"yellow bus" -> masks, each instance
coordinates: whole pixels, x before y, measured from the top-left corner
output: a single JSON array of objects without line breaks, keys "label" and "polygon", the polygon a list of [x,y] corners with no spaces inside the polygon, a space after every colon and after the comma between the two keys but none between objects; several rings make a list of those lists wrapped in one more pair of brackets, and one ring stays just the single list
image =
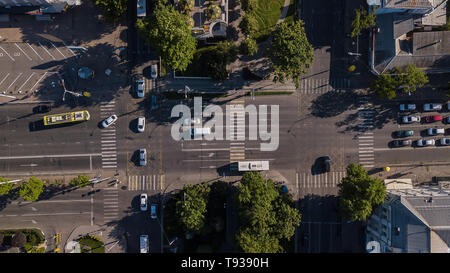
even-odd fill
[{"label": "yellow bus", "polygon": [[63,113],[59,114],[49,115],[43,117],[44,121],[44,125],[52,125],[64,123],[85,121],[90,119],[90,115],[88,111],[77,111],[75,112]]}]

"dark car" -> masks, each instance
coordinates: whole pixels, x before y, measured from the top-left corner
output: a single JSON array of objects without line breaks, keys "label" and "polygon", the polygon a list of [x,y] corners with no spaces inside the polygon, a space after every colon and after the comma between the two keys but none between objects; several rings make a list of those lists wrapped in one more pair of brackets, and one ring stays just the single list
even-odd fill
[{"label": "dark car", "polygon": [[323,168],[324,172],[330,172],[331,164],[331,160],[329,156],[325,156],[321,159],[323,159]]},{"label": "dark car", "polygon": [[395,131],[394,133],[395,137],[401,138],[405,137],[412,136],[414,135],[414,131],[410,130],[398,130],[400,131]]},{"label": "dark car", "polygon": [[434,116],[429,116],[425,117],[425,121],[428,123],[436,122],[437,121],[442,121],[442,116],[440,115],[432,115]]},{"label": "dark car", "polygon": [[393,142],[393,146],[396,147],[398,147],[411,146],[412,142],[411,140],[394,140]]},{"label": "dark car", "polygon": [[50,111],[51,110],[51,106],[47,105],[40,105],[33,108],[33,113],[45,113]]}]

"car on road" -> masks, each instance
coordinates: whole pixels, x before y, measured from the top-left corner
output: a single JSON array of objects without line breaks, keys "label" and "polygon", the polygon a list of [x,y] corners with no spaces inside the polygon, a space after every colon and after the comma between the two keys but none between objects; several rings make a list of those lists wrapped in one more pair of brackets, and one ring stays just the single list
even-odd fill
[{"label": "car on road", "polygon": [[149,252],[149,248],[148,235],[140,235],[140,253],[147,253]]},{"label": "car on road", "polygon": [[409,124],[409,123],[420,122],[421,119],[420,116],[403,116],[402,119],[402,123]]},{"label": "car on road", "polygon": [[411,140],[394,140],[393,142],[393,146],[396,147],[398,147],[411,146],[412,142]]},{"label": "car on road", "polygon": [[157,217],[157,211],[156,213],[157,205],[155,204],[151,204],[150,214],[152,219],[156,219]]},{"label": "car on road", "polygon": [[137,131],[142,133],[143,131],[144,133],[145,127],[145,117],[138,117],[137,122]]},{"label": "car on road", "polygon": [[157,100],[156,96],[154,95],[152,95],[152,109],[158,109]]},{"label": "car on road", "polygon": [[426,146],[430,146],[435,145],[435,140],[433,139],[420,139],[416,141],[417,145],[417,146],[422,147]]},{"label": "car on road", "polygon": [[414,104],[400,104],[400,111],[414,111],[416,109],[416,105]]},{"label": "car on road", "polygon": [[425,117],[425,121],[428,123],[430,123],[438,121],[442,121],[442,116],[438,115],[435,115],[431,116],[427,116]]},{"label": "car on road", "polygon": [[142,193],[140,196],[140,210],[143,211],[147,211],[147,202],[148,198],[146,193]]},{"label": "car on road", "polygon": [[399,130],[394,132],[394,136],[400,138],[412,136],[414,135],[414,131],[410,130]]},{"label": "car on road", "polygon": [[442,108],[442,104],[434,103],[427,103],[426,105],[425,103],[423,107],[424,111],[440,111]]},{"label": "car on road", "polygon": [[105,119],[102,123],[103,128],[107,128],[108,127],[112,124],[116,122],[118,118],[114,113],[113,115],[112,115]]},{"label": "car on road", "polygon": [[51,110],[51,106],[49,105],[39,105],[33,108],[33,113],[37,114],[38,113],[46,113],[50,111]]},{"label": "car on road", "polygon": [[428,128],[427,131],[427,135],[432,136],[440,134],[445,134],[445,132],[444,128]]},{"label": "car on road", "polygon": [[146,150],[147,149],[143,148],[139,150],[139,154],[140,166],[145,166],[147,163],[146,156],[147,158],[146,154]]},{"label": "car on road", "polygon": [[200,125],[201,123],[201,119],[199,118],[194,118],[190,119],[185,119],[183,122],[183,123],[185,126],[196,125]]},{"label": "car on road", "polygon": [[145,79],[141,78],[137,80],[137,96],[140,98],[144,97],[144,80]]},{"label": "car on road", "polygon": [[322,158],[323,162],[322,160],[323,164],[322,162],[323,170],[325,172],[330,172],[331,164],[331,160],[329,156],[327,155]]},{"label": "car on road", "polygon": [[151,77],[154,79],[158,78],[157,77],[157,66],[158,65],[155,64],[151,65]]},{"label": "car on road", "polygon": [[449,146],[450,144],[450,138],[443,138],[441,139],[440,140],[440,144],[445,146]]}]

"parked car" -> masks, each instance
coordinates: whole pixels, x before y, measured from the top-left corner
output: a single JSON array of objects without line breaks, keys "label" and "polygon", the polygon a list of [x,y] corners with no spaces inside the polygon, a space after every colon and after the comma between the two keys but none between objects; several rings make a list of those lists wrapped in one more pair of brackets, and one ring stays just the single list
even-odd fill
[{"label": "parked car", "polygon": [[112,124],[116,122],[118,118],[114,113],[113,115],[112,115],[104,120],[102,123],[103,128],[107,128],[108,127]]},{"label": "parked car", "polygon": [[414,131],[410,130],[401,130],[394,132],[394,136],[400,138],[412,136],[414,135]]},{"label": "parked car", "polygon": [[151,65],[151,77],[154,79],[158,78],[157,77],[157,66],[158,65],[155,64]]},{"label": "parked car", "polygon": [[428,128],[427,131],[427,135],[432,136],[440,134],[445,134],[445,132],[444,128]]},{"label": "parked car", "polygon": [[450,102],[448,102],[447,105],[447,110],[449,110],[450,112]]},{"label": "parked car", "polygon": [[427,103],[429,104],[424,104],[424,111],[440,111],[442,108],[442,104],[434,103]]},{"label": "parked car", "polygon": [[433,115],[435,116],[429,116],[425,117],[425,121],[428,123],[430,123],[438,121],[442,121],[442,116],[438,115]]},{"label": "parked car", "polygon": [[420,122],[421,119],[420,116],[403,116],[402,118],[402,122],[406,124],[417,122]]},{"label": "parked car", "polygon": [[446,118],[446,123],[449,124],[450,124],[450,116]]},{"label": "parked car", "polygon": [[158,109],[157,100],[156,96],[154,95],[152,95],[152,109]]},{"label": "parked car", "polygon": [[145,117],[138,117],[137,124],[137,128],[138,132],[142,132],[140,133],[144,132],[145,128]]},{"label": "parked car", "polygon": [[418,141],[417,139],[417,146],[422,147],[426,146],[430,146],[435,145],[435,140],[433,139],[426,139],[428,140],[423,139],[419,139]]},{"label": "parked car", "polygon": [[416,105],[414,104],[400,104],[400,111],[414,111],[416,109]]},{"label": "parked car", "polygon": [[140,253],[147,253],[149,252],[149,248],[148,235],[140,235]]},{"label": "parked car", "polygon": [[140,98],[144,97],[144,82],[143,78],[141,78],[137,80],[137,96]]},{"label": "parked car", "polygon": [[440,144],[445,146],[449,146],[450,144],[450,138],[443,138],[441,139],[440,140]]},{"label": "parked car", "polygon": [[140,196],[140,210],[143,211],[147,211],[147,195],[146,193],[142,193]]},{"label": "parked car", "polygon": [[49,105],[39,105],[33,108],[33,113],[37,114],[38,113],[45,113],[50,111],[51,110],[51,106]]},{"label": "parked car", "polygon": [[156,219],[157,217],[157,211],[156,213],[157,205],[155,204],[151,204],[151,208],[150,212],[151,216],[152,219]]},{"label": "parked car", "polygon": [[140,166],[145,166],[147,164],[146,155],[146,150],[147,149],[143,148],[139,150],[139,154]]},{"label": "parked car", "polygon": [[393,142],[393,146],[396,147],[411,146],[412,142],[411,140],[394,140]]}]

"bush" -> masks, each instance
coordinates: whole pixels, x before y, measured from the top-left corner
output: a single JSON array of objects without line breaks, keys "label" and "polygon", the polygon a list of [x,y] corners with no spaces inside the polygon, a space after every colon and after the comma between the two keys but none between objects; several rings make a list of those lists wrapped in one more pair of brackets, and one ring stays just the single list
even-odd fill
[{"label": "bush", "polygon": [[241,0],[241,5],[242,9],[246,12],[249,12],[255,10],[256,6],[256,0]]},{"label": "bush", "polygon": [[255,40],[251,38],[246,38],[241,42],[240,46],[240,50],[241,54],[249,56],[252,56],[257,52],[258,48],[256,41],[257,40]]},{"label": "bush", "polygon": [[244,34],[247,35],[252,35],[257,32],[258,28],[258,22],[255,17],[252,13],[248,13],[244,15],[241,22],[240,21],[239,27]]},{"label": "bush", "polygon": [[90,184],[89,179],[90,181],[90,177],[88,176],[82,175],[78,175],[78,176],[72,179],[70,183],[71,186],[78,187],[84,187]]},{"label": "bush", "polygon": [[24,233],[20,232],[16,232],[12,238],[11,242],[11,246],[16,247],[24,247],[26,243],[26,235]]},{"label": "bush", "polygon": [[92,236],[86,235],[77,240],[80,245],[82,254],[83,253],[104,253],[105,251],[103,242],[98,238],[94,236]]}]

